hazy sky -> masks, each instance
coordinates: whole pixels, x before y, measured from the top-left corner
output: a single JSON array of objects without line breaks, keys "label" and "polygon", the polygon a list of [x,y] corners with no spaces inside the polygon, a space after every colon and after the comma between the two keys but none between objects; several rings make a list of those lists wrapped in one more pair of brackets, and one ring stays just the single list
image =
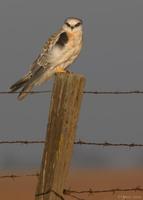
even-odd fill
[{"label": "hazy sky", "polygon": [[[92,0],[84,1],[74,0],[70,1],[64,0],[56,1],[40,0],[0,0],[0,56],[1,60],[0,75],[0,91],[8,90],[9,86],[22,76],[28,70],[29,66],[37,56],[43,44],[51,34],[59,29],[66,17],[72,16],[81,18],[84,23],[84,46],[81,54],[78,60],[73,64],[71,68],[73,72],[84,74],[87,80],[86,90],[134,90],[139,89],[143,90],[143,0]],[[77,138],[84,140],[100,142],[106,141],[111,142],[143,143],[143,95],[117,96],[108,95],[104,96],[90,95],[84,95],[84,98],[77,131]],[[11,140],[18,139],[44,139],[45,135],[50,98],[49,94],[43,95],[32,95],[22,102],[18,102],[15,95],[0,95],[0,139],[7,139]],[[135,149],[131,150],[127,149],[77,146],[75,148],[73,162],[75,166],[106,167],[143,167],[142,149]],[[23,168],[27,169],[35,167],[39,167],[43,146],[41,145],[30,145],[25,147],[24,145],[0,145],[0,169]],[[37,89],[52,89],[52,80]]]}]

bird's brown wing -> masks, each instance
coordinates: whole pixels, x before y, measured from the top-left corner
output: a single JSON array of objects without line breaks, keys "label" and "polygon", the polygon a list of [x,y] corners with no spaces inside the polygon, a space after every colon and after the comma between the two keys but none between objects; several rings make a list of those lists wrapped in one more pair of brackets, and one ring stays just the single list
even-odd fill
[{"label": "bird's brown wing", "polygon": [[46,41],[41,51],[41,52],[37,58],[30,67],[30,71],[33,72],[36,70],[37,71],[36,67],[37,68],[39,69],[39,66],[46,69],[46,71],[49,67],[50,69],[50,63],[48,61],[49,53],[59,39],[60,36],[62,32],[62,30],[60,30],[60,31],[53,34],[48,40],[49,41]]},{"label": "bird's brown wing", "polygon": [[45,72],[50,68],[50,64],[48,61],[49,53],[59,39],[60,36],[62,32],[62,30],[57,33],[54,33],[44,45],[41,51],[41,52],[37,58],[30,67],[30,69],[28,73],[18,81],[9,88],[13,91],[19,90],[18,89],[22,88],[22,89],[18,97],[19,100],[21,100],[25,98],[28,94],[29,93],[25,93],[31,91],[33,87]]}]

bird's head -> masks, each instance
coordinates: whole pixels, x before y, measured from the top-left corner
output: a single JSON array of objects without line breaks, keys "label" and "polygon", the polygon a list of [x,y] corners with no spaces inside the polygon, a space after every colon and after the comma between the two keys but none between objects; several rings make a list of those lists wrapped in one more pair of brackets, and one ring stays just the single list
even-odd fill
[{"label": "bird's head", "polygon": [[65,31],[69,32],[73,32],[82,31],[82,20],[77,18],[75,18],[71,17],[73,18],[67,18],[64,23],[63,28]]}]

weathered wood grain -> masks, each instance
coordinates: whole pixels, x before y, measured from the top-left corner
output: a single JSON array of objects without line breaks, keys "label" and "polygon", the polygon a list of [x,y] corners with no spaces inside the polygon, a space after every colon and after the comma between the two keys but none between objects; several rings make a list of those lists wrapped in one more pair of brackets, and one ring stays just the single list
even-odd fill
[{"label": "weathered wood grain", "polygon": [[85,80],[84,76],[77,74],[69,74],[60,74],[56,76],[54,84],[53,89],[49,114],[46,140],[47,142],[45,145],[44,150],[40,175],[36,193],[36,200],[59,200],[63,198],[55,194],[57,193],[62,196],[63,194],[63,190],[66,177],[69,169],[75,137],[75,133],[82,99],[84,86],[85,84]]}]

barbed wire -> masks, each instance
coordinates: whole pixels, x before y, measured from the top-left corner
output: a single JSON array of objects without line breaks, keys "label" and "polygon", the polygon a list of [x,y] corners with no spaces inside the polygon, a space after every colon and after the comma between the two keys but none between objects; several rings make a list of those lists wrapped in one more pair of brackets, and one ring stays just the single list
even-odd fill
[{"label": "barbed wire", "polygon": [[39,173],[37,172],[38,173],[28,174],[20,175],[16,174],[2,175],[1,174],[0,179],[12,179],[13,180],[17,178],[31,177],[39,177]]},{"label": "barbed wire", "polygon": [[113,193],[113,194],[117,192],[124,192],[139,191],[143,192],[143,188],[139,186],[131,188],[115,188],[107,189],[99,190],[95,190],[91,189],[91,188],[87,190],[83,190],[79,191],[73,190],[64,189],[63,193],[68,195],[69,194],[90,194],[105,193]]},{"label": "barbed wire", "polygon": [[[95,190],[91,189],[91,188],[87,190],[83,190],[79,191],[75,190],[64,189],[63,194],[68,195],[73,193],[78,194],[89,194],[102,193],[106,193],[113,192],[111,193],[120,192],[136,191],[143,191],[143,188],[139,186],[132,188],[116,188],[101,190]],[[39,173],[34,173],[36,174],[31,174],[19,175],[15,174],[5,175],[0,176],[0,179],[13,179],[13,180],[18,178],[31,177],[39,177]],[[39,196],[44,195],[50,192],[49,190],[48,192],[47,192],[36,194],[36,196]]]},{"label": "barbed wire", "polygon": [[[35,197],[43,196],[47,195],[52,192],[53,193],[58,197],[60,198],[58,199],[65,200],[65,198],[54,190],[50,189],[52,190],[49,190],[46,192],[35,194]],[[67,193],[64,194],[64,191],[63,193],[64,195],[67,195],[78,200],[84,200],[86,199],[81,199],[81,198],[71,194],[72,193],[69,193],[65,194]]]},{"label": "barbed wire", "polygon": [[[34,91],[28,92],[24,92],[22,93],[33,94],[45,94],[53,92],[50,90],[44,90],[42,91]],[[0,93],[1,95],[6,94],[18,94],[21,92],[15,91],[17,92],[5,91],[0,91]]]},{"label": "barbed wire", "polygon": [[84,91],[83,93],[87,94],[91,94],[104,95],[117,95],[132,94],[143,94],[143,91],[141,90],[131,90],[129,91]]},{"label": "barbed wire", "polygon": [[129,143],[117,143],[103,142],[99,143],[95,142],[91,142],[83,141],[79,140],[79,141],[74,142],[74,144],[85,145],[92,145],[96,146],[111,147],[109,146],[116,147],[122,147],[120,146],[125,147],[130,147],[128,148],[137,147],[143,147],[143,144]]},{"label": "barbed wire", "polygon": [[[75,141],[74,144],[77,145],[87,145],[96,146],[111,147],[127,147],[131,148],[136,147],[143,147],[143,144],[129,143],[116,143],[104,142],[98,143],[100,142],[91,142],[85,141],[78,139],[80,140]],[[33,144],[44,144],[47,142],[43,140],[15,140],[11,141],[7,140],[0,140],[0,144],[2,145],[3,144],[26,144],[24,145]]]},{"label": "barbed wire", "polygon": [[[67,195],[78,200],[85,200],[81,198],[74,195],[72,194],[79,194],[77,195],[86,194],[90,194],[105,193],[111,193],[115,194],[117,192],[129,192],[133,191],[136,192],[138,191],[143,192],[143,188],[142,188],[138,186],[139,187],[129,188],[116,188],[101,190],[95,190],[91,189],[78,191],[74,190],[70,190],[64,189],[63,192],[64,195]],[[53,190],[49,190],[46,192],[37,194],[34,196],[43,196],[49,194],[51,192],[52,192],[62,200],[64,200],[64,197]]]},{"label": "barbed wire", "polygon": [[[78,200],[85,200],[81,198],[74,195],[75,194],[81,195],[84,194],[90,194],[105,193],[111,193],[115,194],[117,192],[132,192],[132,191],[136,192],[138,191],[143,192],[143,188],[142,188],[139,186],[132,188],[115,188],[100,190],[95,190],[91,189],[78,191],[76,190],[72,190],[64,189],[63,192],[64,195],[67,195]],[[49,194],[51,192],[52,192],[62,200],[64,200],[64,197],[56,192],[57,191],[52,190],[48,190],[48,191],[41,193],[36,194],[35,196],[43,196]]]},{"label": "barbed wire", "polygon": [[72,190],[64,189],[63,194],[66,195],[67,195],[78,200],[86,200],[84,199],[79,197],[74,195],[74,194],[81,195],[85,194],[89,195],[105,193],[113,193],[113,195],[117,192],[138,192],[136,191],[141,192],[143,192],[143,188],[139,186],[131,188],[115,188],[98,190],[94,190],[90,188],[91,189],[78,191],[76,190]]},{"label": "barbed wire", "polygon": [[47,142],[43,140],[11,140],[13,141],[5,140],[0,140],[0,144],[43,144]]},{"label": "barbed wire", "polygon": [[[112,193],[115,194],[117,192],[143,192],[143,187],[139,186],[135,187],[129,188],[113,188],[107,189],[95,190],[91,188],[90,188],[86,190],[80,190],[64,189],[62,194],[67,195],[75,199],[80,200],[86,200],[77,196],[74,195],[78,195],[89,194],[108,193]],[[4,175],[0,176],[0,179],[6,179],[8,178],[13,180],[13,181],[18,178],[31,177],[39,177],[39,173],[37,172],[38,173],[26,174],[22,175],[14,174]],[[57,192],[53,190],[49,190],[43,193],[39,193],[34,196],[43,196],[49,194],[51,192],[52,192],[62,200],[65,200],[63,196],[57,193]]]},{"label": "barbed wire", "polygon": [[[63,194],[67,195],[70,194],[88,194],[103,193],[108,193],[113,192],[111,193],[120,192],[136,191],[143,191],[143,187],[139,186],[135,186],[137,187],[129,188],[115,188],[100,190],[95,190],[90,188],[87,190],[83,190],[79,191],[70,189],[65,189],[63,190]],[[20,175],[16,174],[2,175],[1,174],[0,179],[8,179],[6,178],[11,179],[21,178],[28,177],[39,177],[40,173],[39,175],[39,172],[35,172],[37,173],[26,174]],[[44,196],[47,192],[44,192],[45,193],[38,194],[36,195],[40,195],[39,196],[43,194]],[[48,194],[49,192],[48,190]]]},{"label": "barbed wire", "polygon": [[[96,91],[86,91],[82,92],[85,94],[89,94],[104,95],[123,95],[128,94],[126,95],[133,94],[143,94],[143,90],[133,90],[117,91],[98,91],[94,90]],[[53,92],[50,90],[40,90],[42,91],[36,90],[38,91],[24,92],[22,93],[35,94],[45,94]],[[19,94],[20,92],[3,91],[0,91],[0,95],[9,94]]]}]

